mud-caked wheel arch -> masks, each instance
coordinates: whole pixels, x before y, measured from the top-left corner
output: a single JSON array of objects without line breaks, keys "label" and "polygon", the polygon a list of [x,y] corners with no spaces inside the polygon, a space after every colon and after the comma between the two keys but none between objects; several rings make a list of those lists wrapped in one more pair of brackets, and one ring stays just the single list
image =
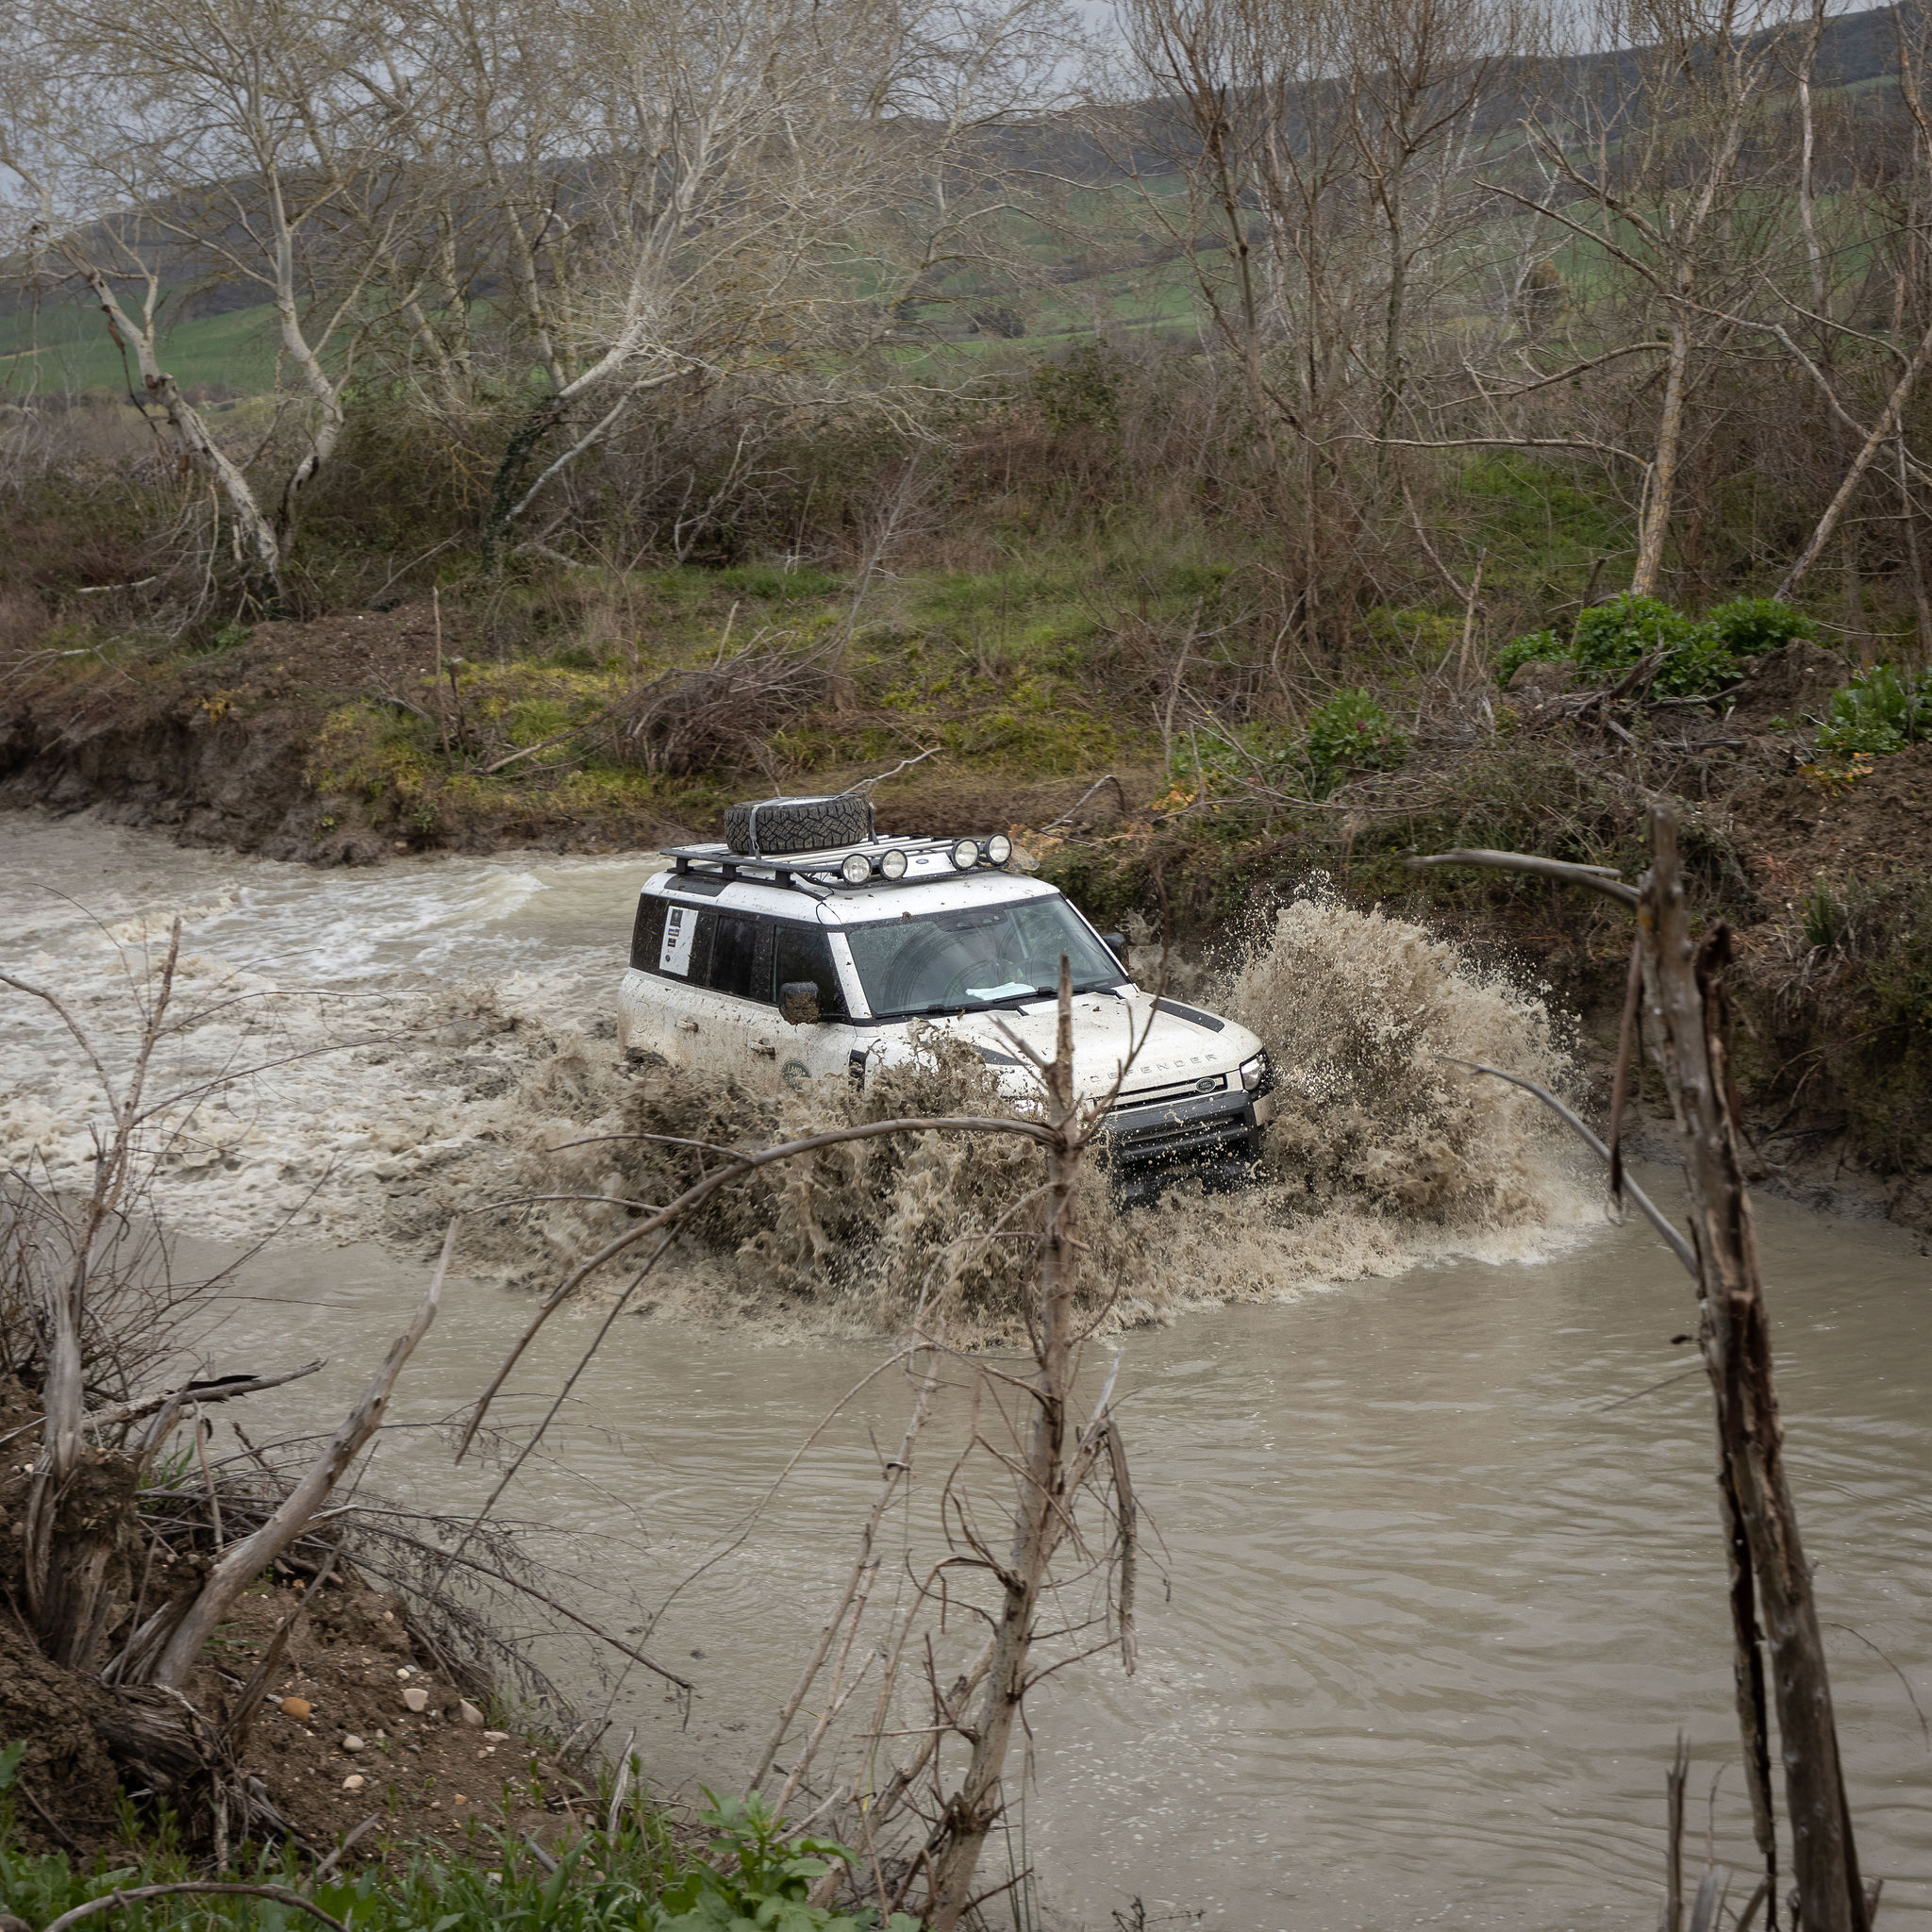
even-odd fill
[{"label": "mud-caked wheel arch", "polygon": [[863,796],[848,793],[829,796],[788,797],[731,805],[726,811],[725,837],[728,849],[737,854],[782,855],[830,848],[863,841],[870,834],[870,813]]}]

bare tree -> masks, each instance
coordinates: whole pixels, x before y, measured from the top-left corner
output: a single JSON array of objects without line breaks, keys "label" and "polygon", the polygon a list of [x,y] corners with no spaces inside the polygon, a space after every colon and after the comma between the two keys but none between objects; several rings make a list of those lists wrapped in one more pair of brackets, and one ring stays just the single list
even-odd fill
[{"label": "bare tree", "polygon": [[1520,90],[1538,30],[1530,9],[1513,0],[1322,0],[1310,7],[1272,0],[1135,0],[1125,12],[1138,78],[1175,103],[1176,122],[1162,134],[1165,157],[1187,189],[1180,198],[1163,192],[1163,176],[1146,176],[1143,205],[1187,252],[1208,316],[1238,364],[1278,489],[1277,512],[1293,534],[1292,591],[1311,635],[1324,625],[1324,580],[1360,513],[1341,466],[1340,449],[1356,439],[1394,446],[1417,343],[1468,289],[1480,253],[1461,244],[1485,209],[1471,172],[1510,126],[1492,100],[1499,90]]},{"label": "bare tree", "polygon": [[[1512,852],[1458,851],[1412,861],[1418,865],[1472,864],[1529,873],[1578,885],[1635,909],[1637,927],[1607,1146],[1542,1089],[1506,1073],[1500,1075],[1539,1093],[1609,1162],[1613,1199],[1629,1192],[1694,1278],[1699,1312],[1698,1342],[1714,1398],[1720,1456],[1718,1475],[1734,1634],[1736,1700],[1758,1845],[1766,1863],[1767,1924],[1776,1924],[1776,1844],[1771,1807],[1771,1706],[1774,1699],[1781,1745],[1800,1925],[1811,1932],[1867,1932],[1871,1908],[1861,1883],[1820,1620],[1783,1457],[1784,1426],[1774,1385],[1771,1339],[1730,1067],[1729,1017],[1722,973],[1730,960],[1731,933],[1724,922],[1694,941],[1674,817],[1660,805],[1651,809],[1652,866],[1637,887],[1602,871]],[[1684,1149],[1692,1236],[1688,1243],[1622,1174],[1620,1138],[1630,1055],[1646,1047],[1662,1076]]]}]

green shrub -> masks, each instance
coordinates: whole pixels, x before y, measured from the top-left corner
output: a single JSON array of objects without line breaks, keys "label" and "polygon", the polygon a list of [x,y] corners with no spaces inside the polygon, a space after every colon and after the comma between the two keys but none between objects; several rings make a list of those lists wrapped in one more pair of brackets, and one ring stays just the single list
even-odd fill
[{"label": "green shrub", "polygon": [[1552,631],[1543,630],[1520,636],[1505,646],[1498,655],[1496,675],[1498,683],[1507,687],[1515,673],[1524,663],[1531,661],[1563,661],[1570,656],[1568,645]]},{"label": "green shrub", "polygon": [[1498,655],[1497,676],[1505,685],[1524,661],[1574,659],[1580,673],[1596,684],[1612,683],[1659,649],[1665,654],[1649,688],[1658,697],[1702,696],[1717,691],[1736,678],[1741,659],[1774,649],[1792,639],[1815,636],[1813,621],[1774,598],[1739,598],[1717,607],[1700,623],[1656,598],[1628,592],[1585,610],[1577,621],[1574,640],[1566,646],[1549,630],[1518,637]]},{"label": "green shrub", "polygon": [[1630,591],[1586,609],[1577,620],[1571,654],[1581,670],[1618,676],[1661,647],[1674,655],[1691,645],[1698,628],[1690,618],[1657,599]]},{"label": "green shrub", "polygon": [[1407,751],[1407,739],[1393,728],[1375,696],[1365,689],[1346,688],[1336,691],[1308,720],[1304,753],[1317,796],[1324,794],[1350,770],[1390,768],[1400,763]]},{"label": "green shrub", "polygon": [[1683,642],[1669,655],[1649,686],[1652,694],[1660,698],[1710,695],[1736,680],[1739,663],[1707,627],[1693,625]]},{"label": "green shrub", "polygon": [[1818,628],[1812,619],[1774,598],[1740,597],[1712,608],[1702,621],[1720,646],[1733,658],[1743,658],[1770,652],[1794,640],[1815,640]]},{"label": "green shrub", "polygon": [[1880,663],[1868,668],[1832,694],[1816,740],[1817,752],[1842,756],[1859,754],[1886,755],[1901,750],[1907,743],[1932,738],[1932,671],[1901,673],[1890,664]]}]

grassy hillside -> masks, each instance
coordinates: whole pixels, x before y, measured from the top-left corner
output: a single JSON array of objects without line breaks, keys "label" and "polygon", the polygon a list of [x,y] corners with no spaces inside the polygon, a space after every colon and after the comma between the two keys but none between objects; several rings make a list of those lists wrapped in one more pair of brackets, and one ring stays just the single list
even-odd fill
[{"label": "grassy hillside", "polygon": [[[104,391],[121,392],[139,384],[138,374],[125,366],[97,308],[63,299],[0,316],[0,394],[56,396]],[[262,305],[221,314],[192,318],[163,327],[164,365],[185,390],[215,385],[243,394],[261,394],[275,386],[276,351],[273,308]]]}]

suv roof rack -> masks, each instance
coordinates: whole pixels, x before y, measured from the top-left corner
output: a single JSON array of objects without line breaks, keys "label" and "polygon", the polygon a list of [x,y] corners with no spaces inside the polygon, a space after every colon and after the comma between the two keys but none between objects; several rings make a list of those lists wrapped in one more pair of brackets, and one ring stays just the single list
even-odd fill
[{"label": "suv roof rack", "polygon": [[[877,835],[864,841],[816,850],[777,855],[743,855],[722,843],[663,847],[678,876],[694,873],[731,881],[741,878],[822,898],[837,891],[855,891],[885,884],[911,886],[956,879],[977,871],[1003,871],[1011,853],[1011,841],[997,833],[989,839],[947,839]],[[864,872],[855,875],[854,858],[863,863]],[[962,863],[963,849],[971,846],[972,858]],[[887,869],[893,855],[900,860],[895,869]]]}]

